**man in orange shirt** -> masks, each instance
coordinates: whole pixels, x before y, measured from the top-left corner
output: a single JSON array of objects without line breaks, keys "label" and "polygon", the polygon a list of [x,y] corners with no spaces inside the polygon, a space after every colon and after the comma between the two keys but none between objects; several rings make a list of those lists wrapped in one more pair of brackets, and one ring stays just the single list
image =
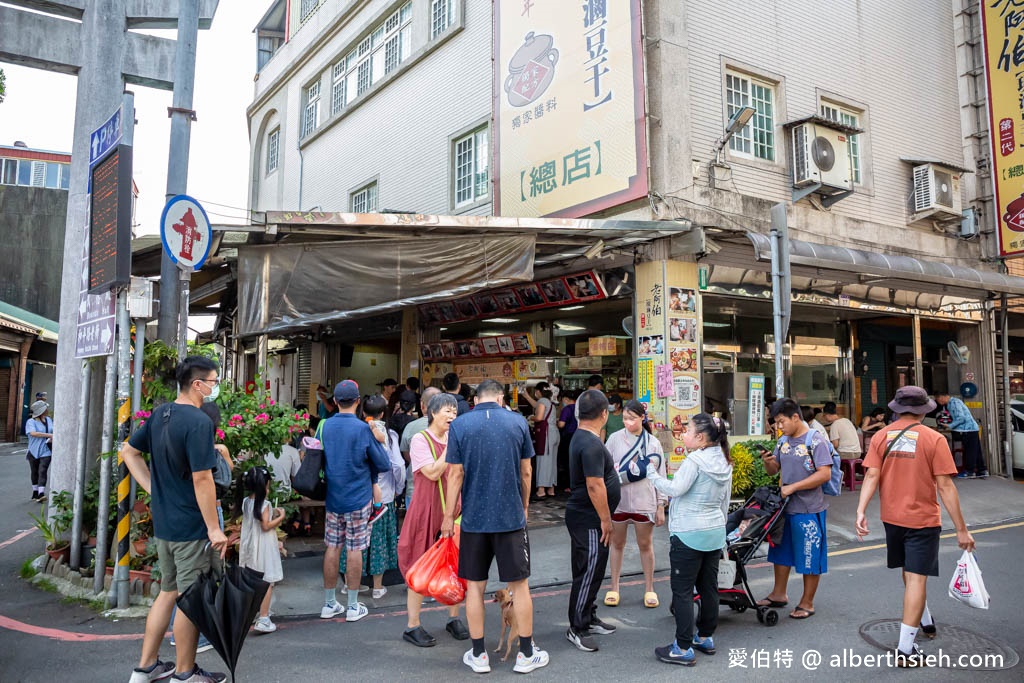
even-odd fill
[{"label": "man in orange shirt", "polygon": [[857,534],[862,537],[868,533],[866,509],[876,490],[880,493],[880,516],[885,528],[888,568],[901,568],[905,587],[900,639],[896,654],[896,665],[903,667],[924,666],[924,655],[914,642],[919,628],[930,638],[936,637],[936,627],[926,604],[926,582],[928,576],[939,576],[938,555],[941,526],[941,512],[936,497],[936,489],[957,530],[957,541],[961,549],[973,551],[975,543],[964,522],[955,485],[951,477],[958,473],[946,440],[942,435],[921,423],[923,416],[935,409],[936,404],[921,387],[907,386],[899,389],[889,407],[898,417],[897,421],[877,433],[872,439],[863,465],[866,470],[860,496],[856,521]]}]

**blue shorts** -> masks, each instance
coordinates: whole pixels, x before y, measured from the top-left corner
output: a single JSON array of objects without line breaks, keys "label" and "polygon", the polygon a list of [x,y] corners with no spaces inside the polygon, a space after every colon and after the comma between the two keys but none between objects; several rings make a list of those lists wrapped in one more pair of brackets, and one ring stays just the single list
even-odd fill
[{"label": "blue shorts", "polygon": [[815,513],[785,515],[785,526],[782,540],[780,544],[769,549],[767,558],[768,562],[779,565],[793,567],[800,574],[818,575],[827,573],[826,511]]}]

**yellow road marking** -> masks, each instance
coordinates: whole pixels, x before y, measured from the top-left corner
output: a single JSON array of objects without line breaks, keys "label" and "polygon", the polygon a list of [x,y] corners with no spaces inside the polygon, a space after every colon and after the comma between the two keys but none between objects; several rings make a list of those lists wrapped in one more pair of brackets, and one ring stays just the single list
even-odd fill
[{"label": "yellow road marking", "polygon": [[[866,551],[886,548],[886,544],[878,544],[866,546],[860,546],[838,551],[828,553],[830,557]],[[979,529],[968,529],[972,535],[988,532],[1024,526],[1024,522],[1017,522],[1015,523],[1005,524]],[[950,532],[941,535],[940,538],[956,538],[956,532]]]}]

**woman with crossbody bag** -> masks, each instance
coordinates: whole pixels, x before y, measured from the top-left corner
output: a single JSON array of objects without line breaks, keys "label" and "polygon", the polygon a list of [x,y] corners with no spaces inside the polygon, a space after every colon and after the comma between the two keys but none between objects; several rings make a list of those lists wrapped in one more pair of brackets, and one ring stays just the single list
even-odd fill
[{"label": "woman with crossbody bag", "polygon": [[612,535],[609,554],[611,573],[611,585],[604,599],[605,606],[619,605],[619,585],[624,551],[629,525],[633,524],[644,576],[644,606],[650,608],[658,608],[659,600],[654,588],[654,573],[655,557],[653,543],[653,528],[664,524],[668,497],[656,490],[653,484],[645,478],[648,461],[655,464],[660,474],[665,477],[665,465],[662,446],[655,436],[642,403],[633,399],[625,404],[622,415],[624,428],[613,433],[607,439],[606,446],[616,464],[619,473],[621,497],[619,504],[612,513]]},{"label": "woman with crossbody bag", "polygon": [[[442,501],[443,490],[447,483],[445,454],[450,424],[457,416],[458,404],[453,394],[441,393],[431,399],[427,408],[428,429],[414,435],[410,443],[410,458],[414,481],[414,493],[405,517],[398,543],[398,561],[400,570],[404,576],[425,551],[435,543],[439,535],[447,505],[455,505],[458,516],[459,501]],[[420,619],[423,596],[409,589],[407,593],[407,626],[402,639],[418,647],[433,647],[437,640],[421,626]],[[468,629],[459,617],[459,605],[448,608],[449,619],[445,629],[457,640],[469,639]]]},{"label": "woman with crossbody bag", "polygon": [[26,433],[29,439],[27,459],[30,465],[31,484],[33,489],[31,500],[41,502],[45,501],[45,491],[52,452],[53,423],[47,416],[49,405],[44,401],[37,401],[30,406],[31,418],[26,424]]}]

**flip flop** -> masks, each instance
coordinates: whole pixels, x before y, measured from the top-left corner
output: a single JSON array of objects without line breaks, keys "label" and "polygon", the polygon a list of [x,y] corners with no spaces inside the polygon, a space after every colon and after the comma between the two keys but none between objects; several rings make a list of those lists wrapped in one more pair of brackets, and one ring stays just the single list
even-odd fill
[{"label": "flip flop", "polygon": [[[809,610],[801,607],[797,607],[794,611],[789,614],[789,617],[793,619],[806,619],[814,616],[815,612],[814,610]],[[803,613],[799,616],[798,613]]]},{"label": "flip flop", "polygon": [[765,598],[755,603],[757,607],[779,608],[787,606],[789,602],[783,601],[779,601],[773,600],[769,598]]},{"label": "flip flop", "polygon": [[620,597],[619,593],[615,591],[607,591],[604,600],[604,604],[607,606],[619,606]]},{"label": "flip flop", "polygon": [[644,606],[648,608],[657,608],[660,603],[657,594],[654,592],[647,592],[644,596]]}]

